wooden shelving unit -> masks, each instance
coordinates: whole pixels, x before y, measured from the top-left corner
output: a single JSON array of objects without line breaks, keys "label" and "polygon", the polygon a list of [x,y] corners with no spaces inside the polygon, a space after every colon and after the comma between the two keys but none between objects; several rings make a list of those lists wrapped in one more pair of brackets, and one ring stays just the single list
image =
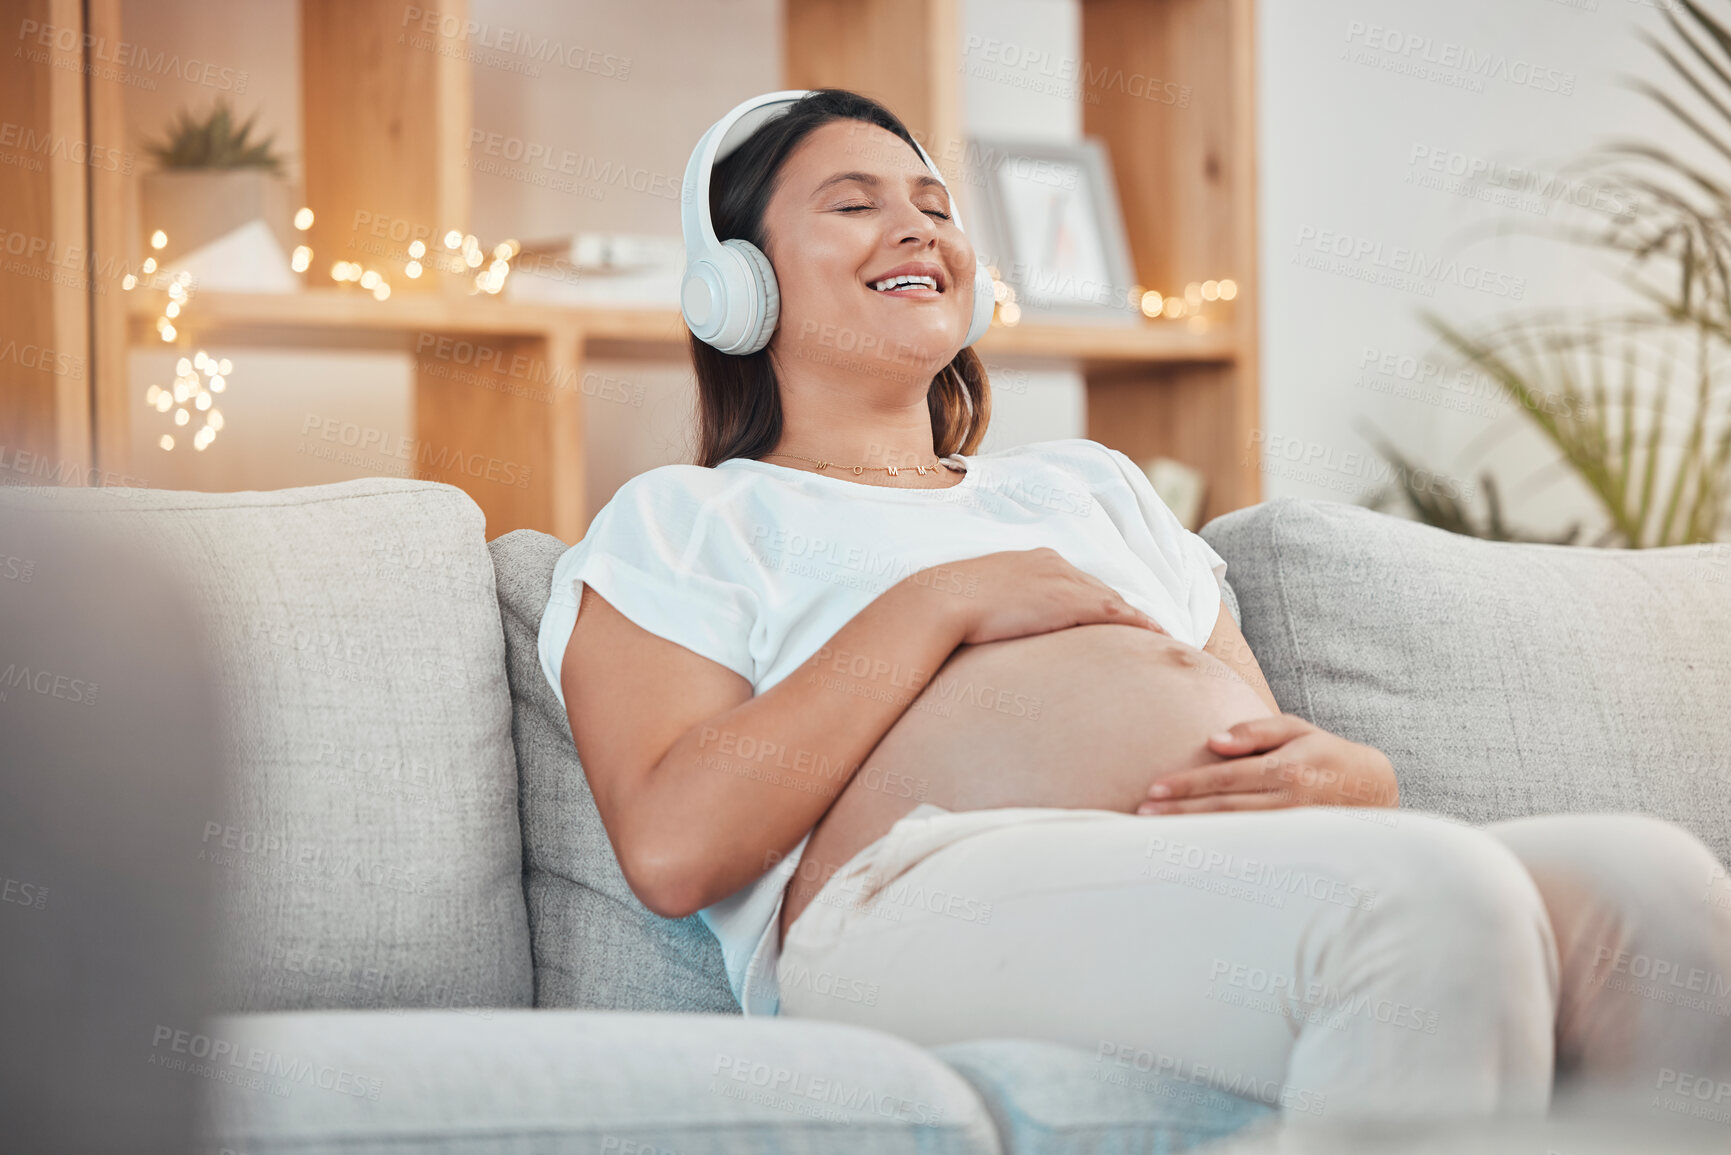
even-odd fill
[{"label": "wooden shelving unit", "polygon": [[[1192,281],[1232,277],[1240,292],[1193,322],[1151,321],[1133,328],[997,323],[977,348],[993,363],[1021,357],[1075,358],[1087,381],[1088,435],[1141,461],[1159,453],[1200,468],[1209,483],[1205,517],[1261,500],[1251,433],[1258,421],[1251,0],[1081,0],[1083,132],[1104,139],[1111,155],[1139,282],[1168,291]],[[427,468],[418,473],[465,488],[487,513],[489,536],[531,526],[576,541],[594,510],[584,491],[583,390],[555,389],[551,401],[524,398],[518,374],[482,366],[530,365],[540,380],[581,381],[585,359],[596,354],[682,360],[687,335],[676,309],[554,307],[472,296],[466,279],[430,276],[415,282],[393,276],[390,300],[326,287],[289,295],[200,292],[184,313],[183,333],[204,343],[395,347],[416,356],[414,438],[533,466],[528,488]],[[368,246],[351,224],[358,214],[467,231],[470,192],[464,163],[472,82],[462,55],[398,43],[403,9],[385,0],[301,0],[304,157],[316,270]],[[959,0],[785,0],[785,88],[849,86],[895,109],[946,170],[962,139]],[[12,404],[39,432],[45,411],[58,414],[52,437],[66,456],[91,443],[103,469],[116,476],[127,472],[125,345],[159,341],[151,326],[162,301],[139,291],[56,304],[35,327],[89,337],[96,380],[87,395],[63,380]],[[23,206],[69,236],[89,226],[113,250],[115,207],[90,207],[46,185]],[[424,354],[428,334],[463,339],[489,351],[455,376],[448,361]],[[84,96],[33,94],[46,122],[74,132]],[[118,137],[118,107],[99,93],[89,96],[95,133]],[[120,38],[118,4],[99,0],[89,5],[91,29]],[[1150,77],[1188,87],[1182,107],[1145,98]],[[448,22],[466,17],[463,0],[444,0],[439,11]],[[947,171],[966,210],[969,187]],[[74,11],[64,0],[37,0],[46,9]],[[33,72],[45,85],[67,69]]]}]

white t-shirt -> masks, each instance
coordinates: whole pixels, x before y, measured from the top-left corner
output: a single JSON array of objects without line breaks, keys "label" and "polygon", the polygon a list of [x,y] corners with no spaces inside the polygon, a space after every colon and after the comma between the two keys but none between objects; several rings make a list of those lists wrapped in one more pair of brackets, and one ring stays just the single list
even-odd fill
[{"label": "white t-shirt", "polygon": [[[759,695],[793,672],[883,591],[914,572],[999,551],[1050,547],[1160,623],[1176,639],[1201,649],[1218,619],[1225,562],[1198,536],[1184,528],[1125,454],[1085,439],[1065,439],[948,460],[966,467],[964,479],[947,489],[894,489],[739,457],[713,468],[671,464],[636,476],[623,485],[556,565],[537,643],[543,671],[563,704],[560,672],[585,581],[634,624],[741,674]],[[733,991],[745,1013],[777,1013],[778,925],[783,895],[809,840],[809,834],[761,878],[698,913],[719,941]]]}]

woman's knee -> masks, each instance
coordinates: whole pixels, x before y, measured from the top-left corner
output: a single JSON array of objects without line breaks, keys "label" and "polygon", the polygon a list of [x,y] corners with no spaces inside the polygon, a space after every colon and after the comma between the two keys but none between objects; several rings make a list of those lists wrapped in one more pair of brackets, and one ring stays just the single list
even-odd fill
[{"label": "woman's knee", "polygon": [[1554,973],[1556,947],[1544,900],[1533,878],[1513,850],[1481,829],[1419,812],[1406,812],[1393,840],[1378,904],[1409,923],[1408,933],[1424,940],[1428,949],[1439,950],[1462,961],[1461,965],[1499,971],[1512,966],[1534,966]]},{"label": "woman's knee", "polygon": [[1731,896],[1731,882],[1719,857],[1694,834],[1674,821],[1637,813],[1541,815],[1503,821],[1484,828],[1520,858],[1530,873],[1543,877],[1564,878],[1587,887],[1594,893],[1636,910],[1656,900],[1673,901],[1682,896],[1711,903],[1716,889]]}]

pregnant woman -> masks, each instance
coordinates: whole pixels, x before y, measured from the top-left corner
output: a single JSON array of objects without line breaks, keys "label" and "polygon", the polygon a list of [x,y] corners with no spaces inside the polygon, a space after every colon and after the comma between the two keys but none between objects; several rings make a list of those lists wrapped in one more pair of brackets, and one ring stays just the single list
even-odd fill
[{"label": "pregnant woman", "polygon": [[1665,1070],[1697,1078],[1731,1067],[1731,1000],[1709,981],[1719,1014],[1683,1008],[1609,981],[1630,957],[1664,960],[1676,973],[1731,977],[1731,911],[1700,902],[1715,857],[1681,827],[1636,814],[1536,816],[1477,828],[1399,808],[1388,758],[1281,712],[1220,593],[1226,563],[1176,519],[1125,455],[1080,438],[976,454],[990,415],[989,383],[972,345],[990,320],[989,290],[944,185],[904,126],[882,106],[850,92],[775,93],[738,106],[701,140],[685,177],[688,272],[683,298],[699,388],[699,464],[658,467],[626,483],[557,566],[539,640],[543,670],[561,697],[601,817],[630,887],[652,912],[674,919],[698,913],[715,934],[743,1010],[868,1024],[928,1045],[980,1037],[1035,1037],[1083,1047],[1112,1079],[1155,1071],[1260,1099],[1306,1119],[1545,1112],[1559,1075],[1575,1086],[1652,1088]]}]

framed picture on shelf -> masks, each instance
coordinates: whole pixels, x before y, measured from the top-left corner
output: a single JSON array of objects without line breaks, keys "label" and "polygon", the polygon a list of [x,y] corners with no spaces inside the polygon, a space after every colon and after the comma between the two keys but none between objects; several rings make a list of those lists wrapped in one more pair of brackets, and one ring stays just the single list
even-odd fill
[{"label": "framed picture on shelf", "polygon": [[970,154],[982,158],[974,180],[985,219],[983,252],[1012,290],[1023,317],[1071,323],[1134,325],[1142,322],[1139,303],[1131,300],[1135,280],[1125,226],[1107,151],[1097,138],[1074,143],[981,139],[970,142]]}]

